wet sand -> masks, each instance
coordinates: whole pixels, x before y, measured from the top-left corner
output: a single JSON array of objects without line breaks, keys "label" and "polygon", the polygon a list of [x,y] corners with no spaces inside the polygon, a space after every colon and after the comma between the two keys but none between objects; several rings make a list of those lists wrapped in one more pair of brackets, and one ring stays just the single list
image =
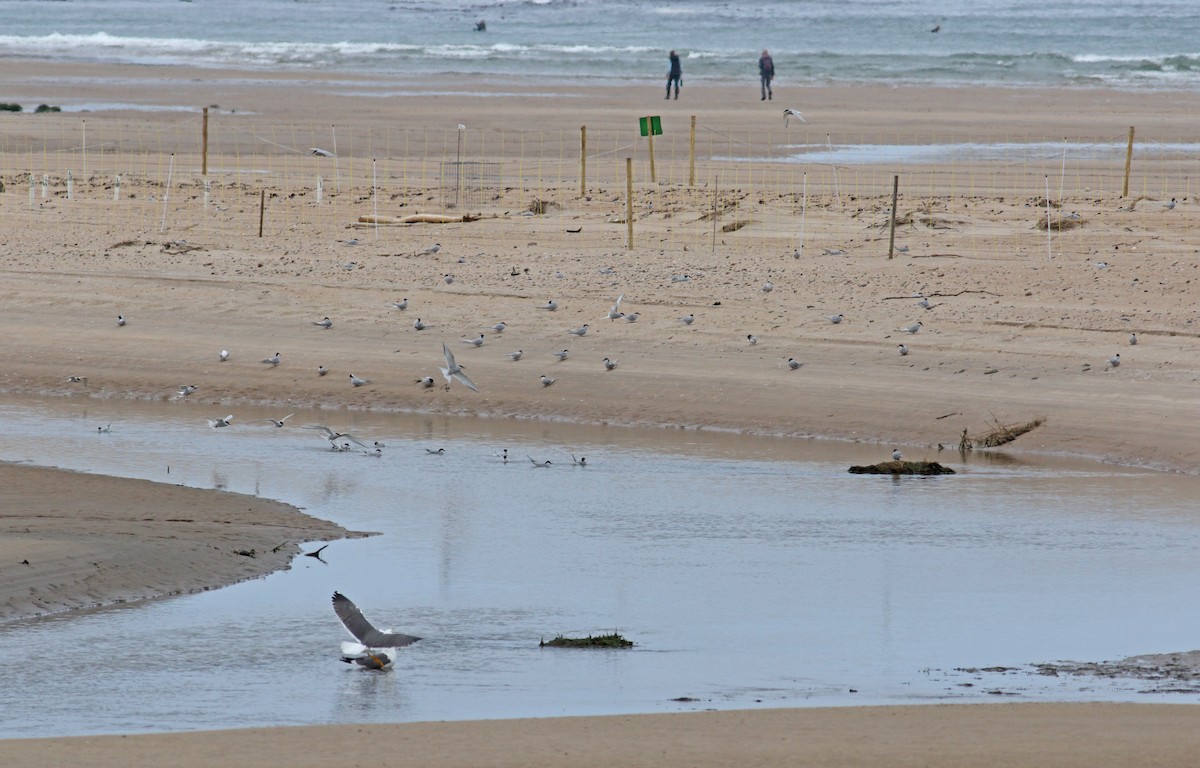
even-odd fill
[{"label": "wet sand", "polygon": [[403,759],[406,763],[461,768],[576,765],[585,768],[608,766],[745,766],[756,768],[795,766],[875,766],[897,768],[986,768],[1008,766],[1079,768],[1138,765],[1193,766],[1200,739],[1194,705],[996,704],[777,710],[577,718],[263,729],[176,734],[4,741],[5,751],[16,766],[85,764],[92,766],[207,766],[235,759],[243,766],[323,766]]},{"label": "wet sand", "polygon": [[[826,254],[817,242],[793,259],[795,194],[742,195],[741,206],[769,228],[746,227],[713,242],[701,194],[674,186],[639,188],[638,248],[624,250],[620,188],[606,186],[583,198],[567,184],[537,190],[558,206],[534,219],[505,215],[451,228],[352,229],[356,216],[372,212],[365,196],[331,216],[294,215],[285,231],[260,239],[245,225],[247,199],[205,226],[159,228],[157,217],[123,221],[98,202],[53,200],[31,213],[17,180],[39,135],[26,116],[6,119],[4,221],[0,260],[9,331],[0,338],[0,390],[15,395],[166,400],[185,382],[201,387],[192,399],[227,414],[246,404],[407,410],[824,436],[879,443],[882,460],[899,444],[910,458],[937,458],[938,448],[1001,423],[1048,420],[1005,450],[1072,454],[1192,473],[1198,467],[1197,236],[1183,174],[1140,183],[1135,209],[1115,190],[1077,189],[1061,206],[1082,212],[1087,225],[1047,259],[1043,235],[1028,236],[1041,214],[1033,195],[971,194],[961,187],[900,206],[928,222],[904,230],[911,253],[885,260],[886,237],[870,226],[891,203],[885,192],[855,201],[814,194],[808,227],[841,235],[847,254]],[[446,765],[531,764],[609,762],[671,764],[811,764],[1120,765],[1152,758],[1173,766],[1194,751],[1187,707],[1028,705],[712,714],[667,721],[645,718],[284,730],[19,743],[30,761],[65,762],[76,748],[128,764],[151,764],[157,749],[205,755],[181,744],[244,745],[244,763],[267,765],[337,753],[387,756],[401,749]],[[96,480],[17,467],[4,485],[9,509],[30,510],[9,529],[31,535],[5,541],[1,603],[22,614],[217,586],[277,568],[285,561],[229,553],[342,533],[280,510],[279,528],[256,524],[259,502],[195,491],[212,517],[198,516],[195,499],[168,499],[132,481]],[[525,83],[405,83],[440,93],[390,98],[355,95],[333,74],[284,75],[270,85],[233,73],[73,67],[44,62],[5,62],[41,100],[221,104],[267,135],[275,123],[327,124],[352,113],[360,127],[387,124],[402,107],[407,125],[433,129],[466,116],[499,129],[611,127],[662,103],[628,86],[572,86],[569,99]],[[779,94],[838,136],[890,125],[947,141],[979,133],[1108,140],[1135,124],[1158,141],[1191,141],[1197,94],[837,87]],[[123,549],[115,562],[159,562],[116,593],[96,591],[78,562],[111,562],[112,540],[92,537],[105,530],[181,534],[191,547],[217,546],[221,554],[170,565]],[[741,85],[690,83],[685,108],[716,130],[745,131],[748,108]],[[444,340],[481,390],[422,388],[414,380],[437,374]],[[107,119],[148,131],[174,116],[127,112],[87,117],[95,133]],[[123,498],[116,517],[82,527],[95,498]],[[620,292],[638,323],[610,322],[604,314]],[[40,510],[35,504],[48,485],[65,493],[65,501]],[[211,529],[244,508],[234,535]],[[478,350],[459,342],[482,331],[488,342]],[[438,255],[414,256],[435,239],[446,245]],[[482,329],[502,319],[510,325],[501,337]],[[549,353],[569,346],[573,357],[560,364]],[[278,350],[284,361],[276,368],[258,362]],[[931,298],[933,310],[915,307],[918,291]],[[566,333],[584,322],[592,328],[582,339]],[[404,296],[411,304],[403,314],[388,304]],[[311,325],[324,315],[335,320],[329,331]],[[738,735],[716,740],[718,721]],[[609,373],[599,363],[605,355],[621,362]],[[351,388],[350,371],[373,383]],[[342,240],[362,237],[352,256]],[[919,334],[896,330],[920,319]],[[413,331],[416,315],[434,328]]]}]

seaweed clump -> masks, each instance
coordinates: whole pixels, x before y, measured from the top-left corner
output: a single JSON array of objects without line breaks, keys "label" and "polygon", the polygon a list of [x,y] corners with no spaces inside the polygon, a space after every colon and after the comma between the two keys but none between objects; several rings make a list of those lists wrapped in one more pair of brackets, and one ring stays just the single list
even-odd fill
[{"label": "seaweed clump", "polygon": [[909,461],[893,460],[870,465],[863,465],[851,466],[848,471],[855,474],[919,475],[923,476],[956,474],[952,468],[944,466],[937,462],[919,461]]},{"label": "seaweed clump", "polygon": [[543,639],[539,643],[539,647],[582,648],[626,648],[633,647],[634,643],[626,639],[616,632],[610,634],[580,638],[573,638],[559,635],[549,641]]}]

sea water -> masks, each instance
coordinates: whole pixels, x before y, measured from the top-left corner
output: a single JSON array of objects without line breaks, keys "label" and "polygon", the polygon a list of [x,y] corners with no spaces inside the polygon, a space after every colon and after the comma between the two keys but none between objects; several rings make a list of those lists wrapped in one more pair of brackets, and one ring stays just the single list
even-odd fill
[{"label": "sea water", "polygon": [[[842,83],[1148,88],[1195,88],[1200,81],[1200,18],[1193,0],[1104,0],[1050,4],[1036,0],[764,0],[748,3],[714,0],[643,1],[625,0],[198,0],[0,0],[0,57],[38,57],[59,61],[132,63],[153,66],[192,65],[265,70],[337,70],[415,79],[431,74],[468,75],[478,79],[517,75],[560,86],[579,81],[637,81],[666,78],[668,49],[678,50],[683,59],[684,81],[713,79],[757,81],[757,60],[762,48],[772,51],[779,85]],[[485,21],[487,31],[474,31],[477,21]]]},{"label": "sea water", "polygon": [[[959,472],[951,477],[899,478],[850,475],[847,466],[889,458],[891,446],[553,423],[343,411],[300,412],[283,429],[250,421],[286,412],[236,408],[232,427],[212,430],[205,417],[228,415],[192,402],[161,404],[60,398],[0,402],[4,433],[0,459],[254,494],[295,504],[311,514],[375,536],[330,542],[322,561],[299,555],[290,570],[211,592],[0,625],[0,737],[355,722],[392,722],[826,705],[1013,700],[1196,700],[1196,694],[1143,694],[1144,683],[1039,677],[1028,665],[1055,660],[1097,660],[1192,649],[1200,630],[1194,597],[1200,590],[1200,523],[1193,512],[1197,478],[1080,462],[981,454],[966,457],[905,445],[907,456],[941,459]],[[420,636],[389,673],[370,672],[339,662],[339,643],[349,638],[329,607],[335,589],[351,597],[375,624]],[[387,444],[381,457],[330,451],[324,438],[300,426],[317,421]],[[559,650],[539,647],[541,639],[615,632],[636,643],[628,650]],[[997,665],[1025,670],[1013,676],[960,672]]]}]

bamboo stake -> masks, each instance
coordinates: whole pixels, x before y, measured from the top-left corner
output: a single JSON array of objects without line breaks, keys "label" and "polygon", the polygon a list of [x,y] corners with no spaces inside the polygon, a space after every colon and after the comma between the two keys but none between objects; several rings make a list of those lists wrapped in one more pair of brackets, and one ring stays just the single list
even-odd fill
[{"label": "bamboo stake", "polygon": [[801,258],[804,244],[805,227],[807,206],[807,172],[803,173],[802,190],[802,203],[800,233],[800,241],[799,246],[794,253],[795,258]]},{"label": "bamboo stake", "polygon": [[893,257],[895,240],[895,231],[898,195],[898,182],[899,178],[898,174],[893,177],[893,192],[890,225],[888,258],[890,261]]},{"label": "bamboo stake", "polygon": [[1049,262],[1053,259],[1052,249],[1052,240],[1051,231],[1052,233],[1051,209],[1049,193],[1049,188],[1048,175],[1045,175],[1045,182],[1046,210],[1047,232],[1047,258]]},{"label": "bamboo stake", "polygon": [[160,225],[160,232],[165,231],[165,221],[173,173],[174,153],[171,153],[170,157],[167,182],[164,190],[163,201],[163,208],[162,219]]},{"label": "bamboo stake", "polygon": [[265,189],[260,191],[260,211],[258,235],[259,239],[263,237],[263,231],[265,211]]},{"label": "bamboo stake", "polygon": [[580,197],[586,197],[586,160],[587,142],[586,125],[580,127]]},{"label": "bamboo stake", "polygon": [[1125,164],[1122,197],[1127,197],[1129,190],[1129,182],[1135,130],[1135,126],[1130,126],[1128,136],[1128,143]]},{"label": "bamboo stake", "polygon": [[695,186],[695,153],[696,131],[696,115],[690,116],[689,158],[689,186]]},{"label": "bamboo stake", "polygon": [[209,108],[204,106],[202,120],[202,176],[207,176],[208,135],[208,128]]},{"label": "bamboo stake", "polygon": [[[648,143],[648,149],[650,173],[651,182],[656,183],[655,157],[654,154],[653,133],[653,129],[649,128],[647,133]],[[647,123],[649,127],[650,122],[649,118],[647,118]]]},{"label": "bamboo stake", "polygon": [[633,250],[633,209],[632,194],[633,190],[632,181],[632,157],[626,157],[626,182],[627,202],[626,207],[627,229],[627,250]]}]

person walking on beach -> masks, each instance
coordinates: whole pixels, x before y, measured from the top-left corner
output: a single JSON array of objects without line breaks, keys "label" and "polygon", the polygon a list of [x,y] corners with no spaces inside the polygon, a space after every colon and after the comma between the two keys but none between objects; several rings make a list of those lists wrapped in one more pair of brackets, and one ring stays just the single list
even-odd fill
[{"label": "person walking on beach", "polygon": [[761,94],[761,100],[767,100],[773,98],[771,87],[771,82],[775,74],[774,69],[773,61],[767,49],[764,49],[758,63],[760,72]]},{"label": "person walking on beach", "polygon": [[679,91],[682,81],[682,72],[680,59],[676,52],[672,50],[669,55],[669,70],[665,98],[669,99],[671,94],[672,82],[674,85],[674,91],[675,99],[678,100]]}]

